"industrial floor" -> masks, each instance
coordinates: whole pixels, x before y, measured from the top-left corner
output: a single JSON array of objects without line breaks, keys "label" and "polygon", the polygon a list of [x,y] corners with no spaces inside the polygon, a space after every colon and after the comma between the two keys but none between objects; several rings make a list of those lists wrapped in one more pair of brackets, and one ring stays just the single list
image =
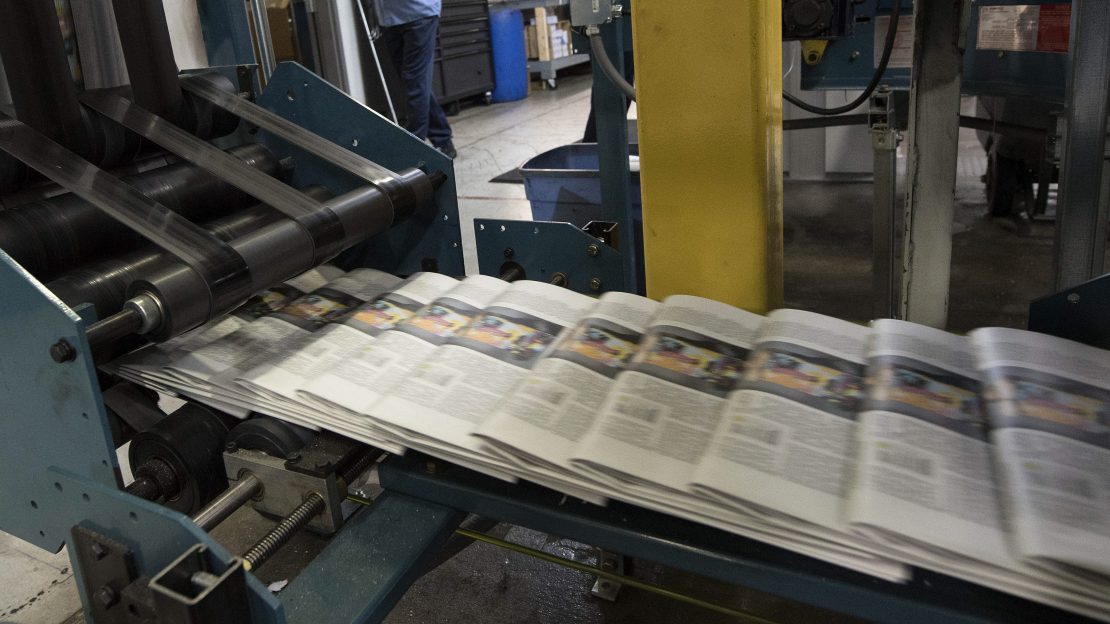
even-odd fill
[{"label": "industrial floor", "polygon": [[[406,595],[386,621],[393,623],[638,623],[735,622],[733,618],[626,587],[614,603],[590,596],[593,576],[485,544],[474,544],[423,577]],[[987,218],[982,184],[983,154],[972,134],[965,132],[962,142],[950,304],[950,328],[961,331],[984,325],[1024,326],[1028,300],[1049,291],[1053,226],[1049,223],[1018,223]],[[556,91],[537,92],[520,102],[469,108],[452,120],[459,157],[456,162],[467,270],[476,271],[471,218],[476,217],[527,218],[530,210],[521,184],[489,184],[490,179],[519,165],[532,156],[580,138],[589,106],[589,77],[563,79]],[[862,321],[870,317],[870,184],[858,182],[787,182],[785,186],[785,257],[787,305]],[[0,624],[80,622],[79,605],[67,555],[49,555],[5,534],[0,539]],[[849,621],[763,594],[732,588],[650,562],[633,561],[628,571],[636,577],[774,621],[790,622]],[[591,562],[598,556],[593,549],[519,528],[501,526],[492,532],[506,539],[578,561]],[[319,539],[303,535],[257,572],[267,583],[287,579],[322,545]],[[241,552],[268,526],[249,510],[244,510],[215,532],[232,550]],[[746,279],[742,274],[723,279]]]}]

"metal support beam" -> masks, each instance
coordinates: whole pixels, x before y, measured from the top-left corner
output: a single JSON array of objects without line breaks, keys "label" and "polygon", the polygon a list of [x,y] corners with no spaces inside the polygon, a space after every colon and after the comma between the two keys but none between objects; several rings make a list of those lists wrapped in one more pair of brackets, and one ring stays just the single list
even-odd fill
[{"label": "metal support beam", "polygon": [[[686,2],[681,10],[673,0],[638,0],[632,4],[644,222],[644,248],[648,295],[659,300],[676,292],[704,296],[758,312],[780,307],[782,296],[782,196],[781,1]],[[713,41],[713,56],[728,62],[706,62],[704,42]]]},{"label": "metal support beam", "polygon": [[[642,294],[643,287],[639,266],[642,261],[639,256],[637,242],[641,235],[635,224],[631,206],[630,187],[629,143],[627,121],[628,104],[623,94],[604,73],[595,59],[593,63],[593,85],[592,104],[597,122],[599,169],[602,198],[602,220],[618,224],[622,269],[622,283],[605,285],[605,290],[620,290]],[[617,19],[600,27],[605,50],[616,67],[624,68],[627,19]]]},{"label": "metal support beam", "polygon": [[969,0],[957,2],[920,2],[914,8],[914,55],[911,86],[902,288],[902,319],[942,328],[946,323],[951,260],[953,213],[958,145],[963,36]]},{"label": "metal support beam", "polygon": [[1110,39],[1105,34],[1110,31],[1110,14],[1104,1],[1096,0],[1074,0],[1071,9],[1071,38],[1069,50],[1069,74],[1067,92],[1067,118],[1060,175],[1058,212],[1055,245],[1055,289],[1060,290],[1074,286],[1102,274],[1104,270],[1110,190],[1110,174],[1107,170],[1107,116],[1110,111]]},{"label": "metal support beam", "polygon": [[896,318],[898,312],[894,246],[895,236],[894,212],[896,208],[897,188],[897,156],[898,134],[895,124],[893,93],[885,87],[881,87],[871,96],[870,111],[870,132],[874,152],[872,269],[873,277],[872,297],[873,303],[873,317],[878,318]]},{"label": "metal support beam", "polygon": [[465,513],[398,494],[386,493],[348,520],[344,529],[325,549],[280,595],[290,624],[315,623],[325,620],[337,624],[382,621],[411,584],[426,571],[426,567],[464,518]]}]

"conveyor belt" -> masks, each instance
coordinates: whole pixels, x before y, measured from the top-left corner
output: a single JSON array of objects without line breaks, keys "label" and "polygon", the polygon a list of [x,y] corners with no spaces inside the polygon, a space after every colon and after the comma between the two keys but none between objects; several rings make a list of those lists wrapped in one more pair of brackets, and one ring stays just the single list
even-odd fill
[{"label": "conveyor belt", "polygon": [[[103,213],[89,202],[74,194],[66,194],[0,212],[0,247],[40,280],[48,280],[92,262],[133,250],[147,242],[143,237]],[[250,196],[193,165],[186,163],[176,163],[158,169],[126,177],[123,181],[157,202],[192,220],[208,220],[252,203]],[[279,175],[280,165],[266,147],[259,145],[245,145],[228,150],[228,154],[270,176]]]},{"label": "conveyor belt", "polygon": [[252,292],[250,272],[244,259],[233,249],[215,236],[95,166],[26,125],[0,113],[0,148],[16,157],[38,172],[94,204],[102,211],[177,257],[206,284],[209,296],[208,309],[231,305],[227,302],[245,300]]}]

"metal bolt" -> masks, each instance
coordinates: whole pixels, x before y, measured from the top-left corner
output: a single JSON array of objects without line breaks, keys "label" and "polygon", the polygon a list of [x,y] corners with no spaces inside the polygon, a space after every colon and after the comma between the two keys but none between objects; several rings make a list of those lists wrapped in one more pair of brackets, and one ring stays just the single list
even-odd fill
[{"label": "metal bolt", "polygon": [[507,258],[511,258],[515,255],[515,251],[510,247],[507,247],[503,252],[504,257]]},{"label": "metal bolt", "polygon": [[425,471],[430,474],[435,474],[438,470],[438,464],[433,461],[428,461],[425,465]]},{"label": "metal bolt", "polygon": [[238,449],[237,443],[233,441],[229,441],[225,446],[225,452],[233,453],[237,451]]},{"label": "metal bolt", "polygon": [[596,244],[589,244],[587,247],[587,254],[592,257],[598,256],[599,252],[599,246]]},{"label": "metal bolt", "polygon": [[858,51],[853,51],[850,56],[850,61],[854,61],[858,59],[861,55],[860,51],[856,50]]},{"label": "metal bolt", "polygon": [[98,542],[94,542],[91,547],[91,550],[94,556],[95,560],[100,560],[104,558],[109,553],[108,549],[103,545]]},{"label": "metal bolt", "polygon": [[590,280],[590,289],[596,291],[600,291],[602,286],[602,282],[600,278],[595,277]]},{"label": "metal bolt", "polygon": [[116,591],[109,586],[105,585],[97,589],[94,595],[97,600],[102,604],[105,609],[112,607],[118,602],[119,597]]},{"label": "metal bolt", "polygon": [[326,508],[326,501],[317,493],[313,492],[307,496],[303,502],[281,521],[243,555],[246,570],[256,569],[287,542],[294,535],[302,529],[316,516],[321,514]]},{"label": "metal bolt", "polygon": [[1081,298],[1079,294],[1075,293],[1070,293],[1072,294],[1067,295],[1066,300],[1072,304],[1076,304],[1080,302]]},{"label": "metal bolt", "polygon": [[300,461],[301,457],[299,453],[294,452],[286,455],[285,459],[289,462],[295,463]]},{"label": "metal bolt", "polygon": [[67,339],[61,338],[49,348],[49,352],[52,359],[57,363],[63,363],[73,361],[76,356],[76,350]]}]

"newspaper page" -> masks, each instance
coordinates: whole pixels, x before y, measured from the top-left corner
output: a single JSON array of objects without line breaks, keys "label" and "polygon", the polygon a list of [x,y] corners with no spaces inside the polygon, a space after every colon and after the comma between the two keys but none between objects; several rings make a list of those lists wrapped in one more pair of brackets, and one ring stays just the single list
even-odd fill
[{"label": "newspaper page", "polygon": [[827,542],[823,537],[801,534],[772,524],[687,490],[719,427],[727,394],[739,383],[747,353],[751,349],[764,318],[717,302],[696,297],[672,296],[662,303],[628,369],[619,373],[599,418],[571,459],[570,465],[589,477],[611,483],[604,492],[609,497],[699,522],[890,580],[905,580],[908,571],[899,563],[848,544]]},{"label": "newspaper page", "polygon": [[132,381],[160,391],[172,393],[172,389],[164,383],[163,368],[172,362],[234,332],[260,317],[275,311],[297,298],[320,287],[344,274],[342,270],[330,265],[322,265],[253,296],[232,313],[165,342],[152,344],[116,360],[108,371]]},{"label": "newspaper page", "polygon": [[868,356],[868,390],[856,431],[858,446],[856,475],[847,505],[847,519],[860,532],[880,539],[909,540],[1001,566],[1013,566],[999,509],[986,426],[979,399],[979,383],[970,340],[943,331],[901,321],[884,319],[872,323],[873,337]]},{"label": "newspaper page", "polygon": [[[647,298],[620,292],[608,292],[601,297],[587,316],[561,338],[551,350],[537,362],[532,371],[516,390],[502,400],[498,409],[474,433],[497,452],[519,464],[525,478],[540,482],[569,480],[567,487],[576,487],[581,478],[568,471],[566,464],[578,443],[590,429],[618,373],[626,367],[638,348],[643,332],[660,304]],[[590,493],[589,498],[600,499],[596,494]]]},{"label": "newspaper page", "polygon": [[712,439],[724,399],[740,378],[745,361],[763,317],[716,301],[678,294],[663,300],[639,349],[626,370],[619,373],[596,422],[569,460],[576,468],[597,477],[661,486],[686,496],[685,488]]},{"label": "newspaper page", "polygon": [[278,310],[254,321],[236,331],[181,358],[167,366],[164,371],[176,389],[202,402],[211,397],[251,405],[250,398],[235,387],[232,381],[261,358],[273,357],[299,336],[316,331],[333,321],[343,319],[348,312],[367,300],[395,286],[399,278],[371,269],[357,269],[289,303]]},{"label": "newspaper page", "polygon": [[421,308],[459,283],[457,279],[434,273],[418,273],[411,276],[395,289],[359,306],[341,322],[331,324],[319,331],[305,336],[305,344],[281,357],[266,361],[246,372],[235,381],[239,386],[271,402],[271,408],[282,410],[290,417],[300,414],[307,419],[312,420],[318,408],[300,402],[297,393],[307,382],[364,352],[379,334],[409,318]]},{"label": "newspaper page", "polygon": [[768,509],[826,527],[840,528],[844,488],[853,463],[856,414],[862,400],[868,328],[818,314],[795,310],[778,310],[768,316],[738,390],[730,395],[712,447],[691,482],[692,489],[761,513]]},{"label": "newspaper page", "polygon": [[409,376],[415,366],[479,314],[484,307],[510,286],[507,282],[493,277],[477,275],[468,277],[402,322],[383,332],[370,344],[343,358],[303,385],[297,396],[307,404],[316,406],[328,420],[329,428],[358,439],[381,443],[374,425],[365,415],[374,404],[395,385]]},{"label": "newspaper page", "polygon": [[986,328],[971,332],[982,383],[1004,508],[1009,517],[1018,554],[1030,564],[1068,575],[1076,581],[1104,587],[1110,571],[1110,352],[1063,339],[1016,329]]},{"label": "newspaper page", "polygon": [[484,450],[482,441],[469,435],[527,375],[538,359],[552,347],[560,333],[577,322],[595,303],[594,299],[557,286],[531,281],[514,282],[473,320],[412,370],[408,377],[367,412],[373,419],[395,435],[399,443],[421,450],[439,449],[458,455],[452,460],[502,478],[507,462]]},{"label": "newspaper page", "polygon": [[846,516],[854,531],[893,549],[904,561],[1027,598],[1097,617],[1110,613],[1107,588],[1091,588],[1025,565],[1014,556],[1000,505],[971,340],[931,328],[895,320],[882,320],[873,322],[873,335],[868,357],[868,386],[857,430],[858,453],[854,483],[846,505]]}]

